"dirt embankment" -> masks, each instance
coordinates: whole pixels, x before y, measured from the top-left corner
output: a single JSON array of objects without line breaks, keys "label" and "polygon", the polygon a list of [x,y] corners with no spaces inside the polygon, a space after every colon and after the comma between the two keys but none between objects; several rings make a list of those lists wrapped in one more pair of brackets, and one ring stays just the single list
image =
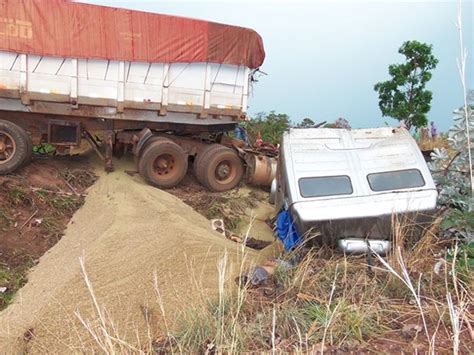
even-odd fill
[{"label": "dirt embankment", "polygon": [[[168,324],[172,325],[178,310],[182,310],[190,303],[201,302],[217,294],[218,276],[217,265],[227,251],[229,270],[226,276],[229,288],[239,271],[239,256],[243,250],[241,246],[210,230],[209,221],[180,200],[164,191],[148,186],[138,176],[132,177],[122,172],[132,166],[121,166],[112,174],[103,174],[89,192],[84,205],[73,217],[62,240],[41,258],[39,265],[35,267],[29,276],[27,285],[19,292],[14,303],[0,314],[0,352],[24,350],[35,352],[62,352],[88,348],[95,343],[79,320],[79,314],[95,328],[98,320],[80,270],[79,257],[84,256],[87,271],[99,303],[113,321],[122,338],[140,347],[162,330],[150,325],[150,314],[154,319],[153,324],[164,324],[153,285],[154,272],[157,276],[158,284],[168,318]],[[258,259],[263,253],[246,250],[248,261]]]}]

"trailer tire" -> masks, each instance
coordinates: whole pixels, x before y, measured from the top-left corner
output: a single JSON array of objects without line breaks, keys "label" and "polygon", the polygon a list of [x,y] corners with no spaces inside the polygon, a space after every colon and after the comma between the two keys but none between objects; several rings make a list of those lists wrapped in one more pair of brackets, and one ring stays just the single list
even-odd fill
[{"label": "trailer tire", "polygon": [[26,130],[22,130],[23,134],[24,133],[27,144],[27,154],[23,163],[22,162],[22,166],[24,166],[30,162],[32,158],[33,154],[33,146],[31,137]]},{"label": "trailer tire", "polygon": [[138,163],[138,169],[141,176],[149,183],[154,186],[165,189],[174,187],[179,184],[186,174],[188,166],[188,156],[179,145],[168,139],[163,137],[157,137],[147,144],[145,148],[140,155]]},{"label": "trailer tire", "polygon": [[236,152],[230,148],[218,144],[214,144],[207,147],[201,152],[197,156],[194,163],[194,167],[195,175],[198,181],[207,188],[212,191],[219,192],[230,190],[237,186],[241,180],[243,175],[243,166],[242,161]]},{"label": "trailer tire", "polygon": [[31,140],[25,130],[17,125],[8,121],[0,120],[0,174],[9,174],[22,166],[31,157],[32,151]]}]

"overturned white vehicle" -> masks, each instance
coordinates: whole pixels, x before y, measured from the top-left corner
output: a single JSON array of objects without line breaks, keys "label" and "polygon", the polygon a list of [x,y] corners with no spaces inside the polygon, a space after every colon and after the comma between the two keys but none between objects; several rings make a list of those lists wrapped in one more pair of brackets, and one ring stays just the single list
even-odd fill
[{"label": "overturned white vehicle", "polygon": [[416,143],[407,130],[400,128],[385,127],[372,129],[333,129],[323,128],[291,129],[283,137],[277,175],[272,187],[271,198],[275,203],[278,214],[276,230],[286,249],[291,249],[304,240],[309,231],[317,231],[319,241],[337,245],[347,253],[368,251],[368,243],[377,252],[384,253],[389,249],[392,232],[392,220],[402,214],[413,222],[422,223],[428,219],[431,211],[436,208],[437,190],[423,156]]}]

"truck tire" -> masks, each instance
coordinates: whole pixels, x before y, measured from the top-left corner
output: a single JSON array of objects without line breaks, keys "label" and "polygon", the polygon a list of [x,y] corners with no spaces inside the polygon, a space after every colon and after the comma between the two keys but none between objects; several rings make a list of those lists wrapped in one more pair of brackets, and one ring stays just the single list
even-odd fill
[{"label": "truck tire", "polygon": [[158,136],[153,136],[148,139],[139,151],[137,155],[134,156],[136,167],[137,165],[137,170],[139,170],[139,163],[142,156],[145,150],[154,142],[158,140],[166,139],[166,138]]},{"label": "truck tire", "polygon": [[214,144],[207,147],[197,155],[194,165],[195,176],[199,182],[211,191],[220,192],[226,191],[232,189],[238,185],[242,178],[243,174],[243,165],[241,160],[237,153],[230,148],[218,144]]},{"label": "truck tire", "polygon": [[23,134],[24,133],[26,141],[27,141],[27,154],[23,163],[22,162],[22,166],[24,166],[29,163],[30,163],[31,160],[33,155],[33,146],[31,136],[26,131],[22,129]]},{"label": "truck tire", "polygon": [[15,124],[8,121],[0,120],[0,174],[8,174],[14,171],[23,165],[31,157],[32,151],[31,140],[25,130]]},{"label": "truck tire", "polygon": [[165,189],[174,187],[179,184],[186,174],[188,166],[188,157],[181,147],[172,141],[166,138],[157,137],[148,143],[146,147],[140,155],[138,163],[138,169],[141,176],[149,183],[154,186]]}]

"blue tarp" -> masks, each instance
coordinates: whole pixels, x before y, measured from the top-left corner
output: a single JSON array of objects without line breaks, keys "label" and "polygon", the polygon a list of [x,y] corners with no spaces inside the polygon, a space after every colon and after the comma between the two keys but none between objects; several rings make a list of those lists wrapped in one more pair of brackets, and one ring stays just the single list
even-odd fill
[{"label": "blue tarp", "polygon": [[283,210],[278,214],[276,224],[278,236],[283,243],[285,250],[289,251],[299,244],[300,240],[300,237],[293,223],[290,213],[286,210]]}]

